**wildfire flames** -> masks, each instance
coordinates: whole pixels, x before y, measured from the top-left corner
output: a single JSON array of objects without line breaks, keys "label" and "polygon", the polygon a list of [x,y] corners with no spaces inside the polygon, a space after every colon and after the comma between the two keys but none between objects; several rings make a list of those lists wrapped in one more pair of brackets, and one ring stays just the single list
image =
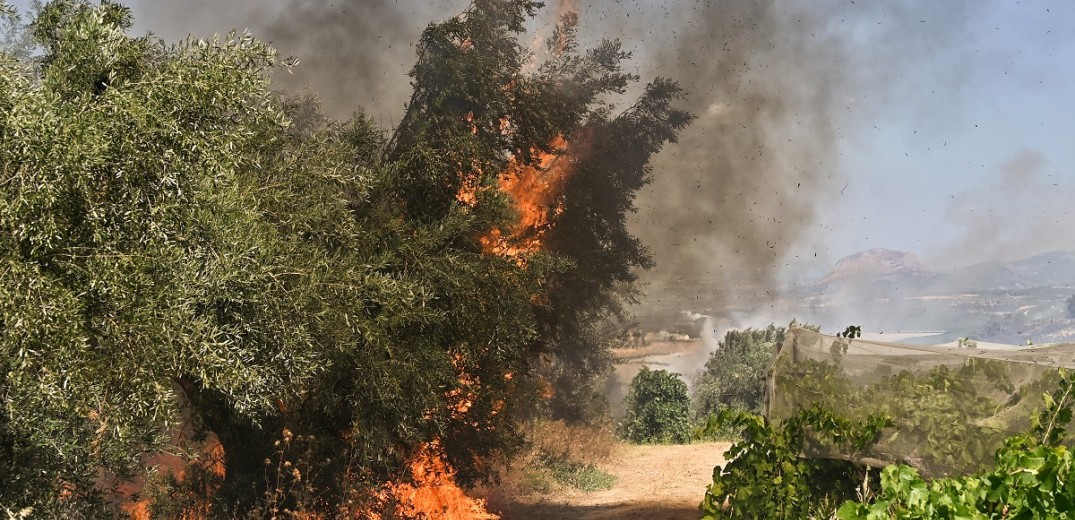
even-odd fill
[{"label": "wildfire flames", "polygon": [[[516,157],[511,158],[507,167],[498,177],[497,189],[511,197],[519,219],[507,229],[493,228],[479,239],[485,253],[513,259],[524,266],[528,256],[542,249],[548,233],[563,210],[563,194],[565,186],[574,170],[571,157],[575,147],[559,134],[549,142],[546,151],[536,148],[531,150],[532,160],[525,164]],[[398,512],[408,517],[454,520],[495,520],[501,517],[486,510],[484,500],[469,497],[455,481],[455,471],[447,460],[440,440],[433,440],[420,448],[409,464],[411,480],[385,483],[378,496],[382,501],[397,504]],[[454,419],[462,420],[473,405],[473,389],[480,383],[462,369],[463,359],[453,359],[461,386],[447,393],[448,406]],[[220,477],[224,476],[223,449],[215,438],[202,449],[208,470]],[[469,207],[477,204],[479,188],[465,181],[456,198]],[[150,518],[147,501],[128,501],[124,508],[133,518],[146,520]],[[179,480],[183,479],[185,461],[172,457],[159,456],[153,460],[172,470]],[[199,504],[192,510],[184,511],[183,520],[207,518],[209,511],[209,503]],[[557,18],[576,11],[574,0],[557,1]],[[542,397],[549,399],[552,395],[552,386],[543,381]],[[382,514],[365,510],[360,517],[381,520]],[[501,122],[501,132],[511,132],[510,122],[506,120]],[[127,490],[126,497],[134,495],[140,485]],[[473,123],[473,114],[467,114],[467,121]],[[564,52],[559,46],[554,52]],[[512,379],[510,372],[505,378]]]},{"label": "wildfire flames", "polygon": [[[535,148],[531,152],[535,160],[525,164],[513,157],[498,179],[498,189],[512,198],[519,218],[509,229],[493,228],[479,239],[486,253],[512,258],[524,266],[527,256],[542,249],[547,234],[563,210],[563,194],[566,183],[573,172],[570,144],[559,134],[548,143],[548,152]],[[440,445],[436,441],[423,448],[411,463],[414,484],[397,484],[390,488],[392,495],[407,508],[404,512],[410,514],[424,513],[431,518],[478,520],[500,518],[485,509],[484,501],[467,497],[454,481],[454,471],[446,461]],[[454,418],[465,414],[472,405],[466,390],[454,390],[448,395]],[[477,203],[477,187],[465,183],[456,198],[461,202],[471,206]],[[573,1],[558,2],[558,18],[573,9]],[[460,372],[460,380],[465,388],[478,383],[465,372]],[[501,131],[510,132],[510,122],[502,120]],[[551,397],[551,385],[547,386],[546,397]],[[563,52],[562,46],[555,52]]]},{"label": "wildfire flames", "polygon": [[[470,497],[455,483],[455,470],[447,461],[439,439],[423,445],[409,463],[411,478],[410,482],[389,483],[384,486],[379,499],[399,505],[399,513],[407,517],[453,520],[494,520],[500,517],[487,511],[483,500]],[[474,392],[481,384],[479,379],[464,370],[465,359],[460,353],[451,360],[461,386],[450,391],[446,395],[452,419],[463,420],[473,406]],[[381,520],[381,514],[369,514],[372,519]],[[513,376],[509,373],[504,376],[509,381]]]},{"label": "wildfire flames", "polygon": [[[399,512],[407,517],[425,518],[449,520],[495,520],[501,517],[486,511],[484,500],[469,497],[454,481],[455,471],[446,461],[441,445],[437,440],[425,445],[411,462],[412,481],[389,485],[383,499],[389,499],[401,506]],[[373,514],[371,518],[381,520],[381,515]]]},{"label": "wildfire flames", "polygon": [[[541,249],[547,234],[563,210],[563,189],[572,172],[571,146],[561,135],[549,142],[550,153],[537,149],[532,150],[535,160],[526,165],[513,158],[498,179],[498,189],[510,196],[519,215],[518,220],[507,230],[495,228],[479,239],[486,253],[512,258],[524,266],[527,256]],[[423,445],[409,464],[411,480],[385,483],[380,494],[381,499],[398,505],[400,513],[411,516],[452,520],[492,520],[500,517],[486,510],[484,500],[469,497],[455,482],[455,469],[448,463],[439,439]],[[463,370],[464,359],[457,357],[453,360],[461,386],[445,394],[453,419],[463,420],[472,407],[475,388],[481,383]],[[220,477],[224,476],[223,449],[215,437],[200,447],[208,470]],[[169,470],[181,481],[184,477],[185,459],[161,454],[150,461]],[[135,519],[150,519],[148,501],[128,499],[123,508]],[[207,501],[183,513],[183,519],[208,518],[209,506]],[[471,206],[477,203],[477,189],[465,186],[456,197],[463,203]],[[183,444],[194,435],[189,431],[180,431],[176,433],[176,444]],[[141,481],[122,490],[125,497],[133,497],[141,487]],[[381,514],[366,510],[361,516],[380,520]],[[512,379],[510,372],[505,378]]]},{"label": "wildfire flames", "polygon": [[[572,172],[569,143],[561,136],[557,136],[549,143],[550,153],[537,149],[532,150],[536,160],[525,165],[513,157],[506,170],[500,174],[498,188],[512,198],[519,215],[518,221],[509,229],[494,228],[480,239],[484,252],[525,261],[525,256],[541,249],[548,231],[552,226],[556,217],[563,212],[562,192]],[[464,203],[472,206],[476,201],[476,190],[470,186],[464,186],[456,198]]]},{"label": "wildfire flames", "polygon": [[[154,466],[164,473],[170,472],[180,483],[187,478],[187,471],[191,464],[195,464],[210,475],[223,479],[226,473],[224,448],[214,432],[208,432],[202,440],[195,433],[190,416],[190,410],[186,398],[180,393],[180,401],[183,420],[172,432],[172,451],[180,453],[192,452],[199,454],[193,461],[188,457],[166,452],[155,453],[144,462],[148,466]],[[146,497],[138,498],[145,485],[145,477],[125,482],[117,486],[116,490],[123,502],[121,508],[130,515],[131,520],[151,520],[150,499]],[[211,505],[210,498],[216,491],[210,487],[203,496],[196,500],[194,505],[181,513],[180,520],[198,520],[209,518]]]},{"label": "wildfire flames", "polygon": [[[524,265],[528,255],[540,250],[557,216],[563,212],[563,189],[572,172],[569,142],[560,135],[549,143],[550,152],[533,149],[535,160],[526,165],[513,158],[504,172],[499,175],[498,188],[512,198],[520,219],[508,230],[494,228],[479,239],[486,253],[512,258]],[[402,505],[402,514],[442,519],[479,520],[500,518],[486,510],[484,500],[469,498],[454,480],[454,470],[446,460],[440,442],[434,441],[423,447],[410,463],[412,481],[387,485],[384,497]],[[461,388],[450,391],[447,395],[453,418],[461,419],[472,407],[472,392],[468,389],[480,383],[461,369],[462,359],[456,358],[454,364],[459,374]],[[474,205],[477,201],[477,189],[466,185],[456,196],[463,204]],[[511,380],[511,373],[504,377]]]}]

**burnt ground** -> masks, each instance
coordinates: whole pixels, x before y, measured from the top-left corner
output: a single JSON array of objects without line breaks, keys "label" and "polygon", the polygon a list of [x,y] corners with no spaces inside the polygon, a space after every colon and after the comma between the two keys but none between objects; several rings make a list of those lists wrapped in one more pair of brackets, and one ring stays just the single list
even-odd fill
[{"label": "burnt ground", "polygon": [[621,445],[610,462],[600,466],[617,477],[615,485],[609,490],[592,492],[562,491],[540,494],[515,495],[501,490],[489,491],[489,509],[502,515],[503,520],[558,520],[565,519],[598,520],[613,519],[694,520],[700,517],[699,506],[715,465],[724,463],[723,453],[729,448],[729,443],[701,443],[689,445],[653,446]]}]

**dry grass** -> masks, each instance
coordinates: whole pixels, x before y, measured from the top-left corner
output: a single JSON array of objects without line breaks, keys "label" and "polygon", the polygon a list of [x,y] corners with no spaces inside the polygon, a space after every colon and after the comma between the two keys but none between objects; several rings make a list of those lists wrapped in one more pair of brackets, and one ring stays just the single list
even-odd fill
[{"label": "dry grass", "polygon": [[528,448],[514,459],[500,468],[501,481],[497,491],[515,494],[544,493],[565,489],[589,491],[609,488],[615,479],[598,467],[610,461],[614,455],[618,444],[611,421],[594,425],[569,425],[561,421],[540,420],[527,423],[525,431]]},{"label": "dry grass", "polygon": [[567,460],[585,464],[596,464],[607,462],[613,455],[618,443],[611,420],[602,424],[592,425],[568,425],[562,421],[537,421],[529,424],[527,437],[532,446],[531,452],[540,452],[549,457]]},{"label": "dry grass", "polygon": [[701,514],[697,506],[704,495],[706,486],[711,483],[714,466],[727,464],[722,455],[729,447],[729,443],[700,443],[684,445],[618,445],[613,457],[601,466],[617,478],[611,489],[587,492],[570,489],[560,489],[542,493],[513,493],[509,490],[489,494],[489,508],[506,519],[549,520],[634,520],[696,520]]}]

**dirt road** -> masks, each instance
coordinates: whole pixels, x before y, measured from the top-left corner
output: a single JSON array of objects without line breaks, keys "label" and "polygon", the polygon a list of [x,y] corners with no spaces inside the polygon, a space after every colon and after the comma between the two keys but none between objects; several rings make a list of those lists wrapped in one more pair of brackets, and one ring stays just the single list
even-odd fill
[{"label": "dirt road", "polygon": [[697,508],[711,479],[713,466],[724,463],[723,454],[729,443],[706,443],[678,446],[649,446],[623,445],[611,462],[601,468],[618,477],[613,489],[589,493],[573,491],[542,495],[508,496],[493,494],[489,497],[490,510],[499,512],[504,520],[603,520],[607,519],[694,520],[701,516]]}]

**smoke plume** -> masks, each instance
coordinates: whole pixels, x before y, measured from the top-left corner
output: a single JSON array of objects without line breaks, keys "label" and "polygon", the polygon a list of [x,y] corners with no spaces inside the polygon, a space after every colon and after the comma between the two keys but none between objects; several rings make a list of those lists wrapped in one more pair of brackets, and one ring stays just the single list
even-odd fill
[{"label": "smoke plume", "polygon": [[652,282],[652,289],[682,300],[695,309],[723,308],[731,290],[774,291],[781,259],[813,221],[820,194],[837,186],[835,124],[832,114],[836,109],[835,85],[846,80],[842,46],[830,35],[816,11],[806,12],[778,2],[737,0],[722,2],[691,2],[672,15],[679,19],[673,39],[653,55],[655,74],[678,79],[689,92],[688,109],[699,118],[683,135],[679,144],[666,150],[655,164],[654,182],[640,198],[636,230],[652,249],[658,268],[645,278]]},{"label": "smoke plume", "polygon": [[[671,36],[653,46],[648,73],[678,79],[689,92],[688,109],[700,117],[682,136],[678,145],[668,147],[655,164],[654,182],[640,197],[635,229],[652,249],[658,267],[643,276],[654,296],[647,310],[676,301],[682,309],[709,310],[727,316],[764,310],[781,290],[781,281],[801,276],[782,272],[797,253],[825,254],[825,240],[837,240],[818,218],[819,214],[838,215],[846,186],[855,182],[841,163],[841,149],[873,118],[908,97],[933,91],[956,92],[963,71],[959,57],[970,50],[965,43],[970,2],[890,2],[738,0],[710,1],[679,2],[666,15],[672,27]],[[914,93],[891,88],[904,75],[924,74],[932,82]],[[933,121],[953,111],[944,104],[949,98],[937,95],[918,104],[934,109],[922,117]]]},{"label": "smoke plume", "polygon": [[988,175],[979,185],[966,192],[954,195],[947,210],[947,216],[961,232],[961,236],[947,249],[936,255],[952,263],[971,264],[988,260],[1017,260],[1039,251],[1071,248],[1070,231],[1075,225],[1075,212],[1071,207],[1070,195],[1075,187],[1040,151],[1024,150]]},{"label": "smoke plume", "polygon": [[[699,119],[655,160],[652,185],[642,191],[632,228],[652,250],[658,267],[641,277],[648,284],[647,313],[656,309],[674,315],[685,309],[751,312],[777,294],[785,262],[807,242],[820,240],[818,213],[831,213],[851,179],[841,169],[839,143],[874,113],[907,93],[891,91],[889,82],[910,70],[928,69],[934,88],[958,83],[961,46],[955,44],[967,34],[962,25],[970,1],[936,3],[920,0],[899,3],[841,0],[691,0],[669,3],[581,3],[574,0],[554,0],[532,27],[534,42],[541,42],[555,19],[568,11],[579,12],[583,44],[603,38],[618,38],[635,54],[630,66],[646,81],[658,76],[676,79],[690,92],[685,107]],[[406,74],[414,60],[414,45],[427,22],[452,16],[467,6],[467,0],[337,2],[264,0],[159,2],[135,1],[135,19],[170,41],[190,33],[201,36],[244,27],[300,62],[297,68],[276,78],[277,87],[293,92],[308,89],[319,97],[328,115],[343,118],[362,108],[388,128],[398,121],[410,91]],[[943,112],[945,102],[938,97],[937,113]],[[825,250],[814,243],[806,249]]]},{"label": "smoke plume", "polygon": [[428,23],[458,14],[468,3],[464,0],[433,0],[425,2],[400,2],[392,0],[337,1],[303,0],[288,2],[280,0],[235,0],[224,2],[209,0],[193,0],[182,2],[154,2],[143,0],[132,3],[136,22],[171,42],[191,34],[200,38],[233,30],[247,28],[258,38],[271,43],[283,57],[295,57],[300,64],[289,72],[281,72],[273,79],[277,89],[292,92],[311,91],[321,101],[324,111],[331,116],[345,118],[362,109],[388,127],[399,121],[410,93],[407,74],[415,60],[415,46],[422,31]]}]

